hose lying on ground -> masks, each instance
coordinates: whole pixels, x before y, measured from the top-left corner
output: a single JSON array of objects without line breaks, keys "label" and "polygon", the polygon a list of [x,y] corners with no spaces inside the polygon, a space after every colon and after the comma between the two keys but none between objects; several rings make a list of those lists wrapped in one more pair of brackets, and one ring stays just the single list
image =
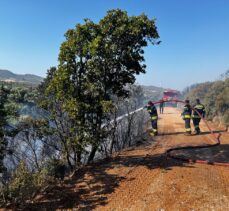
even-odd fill
[{"label": "hose lying on ground", "polygon": [[[183,157],[180,157],[175,155],[171,155],[171,153],[172,151],[188,149],[197,149],[214,147],[220,145],[220,138],[221,134],[219,133],[216,137],[216,135],[212,129],[210,127],[207,122],[199,112],[191,106],[191,109],[197,112],[200,117],[203,121],[209,130],[211,134],[212,139],[215,143],[214,144],[195,146],[191,146],[177,147],[169,149],[166,151],[166,155],[171,158],[174,159],[183,161],[191,163],[196,163],[214,165],[221,166],[225,166],[229,167],[229,163],[214,162],[212,161],[205,160],[191,159]],[[163,102],[176,102],[185,104],[185,102],[180,100],[164,100]],[[162,102],[162,101],[156,101],[158,102],[153,102],[154,104],[158,104]]]}]

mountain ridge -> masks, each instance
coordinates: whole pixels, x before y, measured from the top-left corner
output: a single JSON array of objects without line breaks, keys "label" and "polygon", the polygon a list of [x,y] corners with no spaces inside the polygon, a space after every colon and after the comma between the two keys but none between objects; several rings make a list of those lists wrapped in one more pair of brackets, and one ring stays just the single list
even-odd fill
[{"label": "mountain ridge", "polygon": [[0,69],[0,81],[11,82],[28,83],[34,84],[38,84],[42,82],[43,80],[43,78],[39,76],[32,74],[18,74],[14,73],[11,71],[3,69]]}]

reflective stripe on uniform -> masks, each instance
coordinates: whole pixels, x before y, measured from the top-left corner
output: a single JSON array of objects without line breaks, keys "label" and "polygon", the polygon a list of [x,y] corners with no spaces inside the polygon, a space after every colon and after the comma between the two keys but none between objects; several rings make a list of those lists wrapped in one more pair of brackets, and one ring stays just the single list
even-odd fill
[{"label": "reflective stripe on uniform", "polygon": [[191,115],[184,115],[184,118],[189,119],[187,118],[191,118]]},{"label": "reflective stripe on uniform", "polygon": [[191,132],[191,128],[186,128],[186,132]]},{"label": "reflective stripe on uniform", "polygon": [[155,116],[152,116],[151,119],[153,120],[155,120],[159,117]]},{"label": "reflective stripe on uniform", "polygon": [[153,128],[152,131],[154,132],[158,132],[156,131],[158,130]]},{"label": "reflective stripe on uniform", "polygon": [[192,115],[192,118],[202,118],[198,115]]},{"label": "reflective stripe on uniform", "polygon": [[193,108],[198,109],[204,109],[204,106],[202,105],[197,105]]}]

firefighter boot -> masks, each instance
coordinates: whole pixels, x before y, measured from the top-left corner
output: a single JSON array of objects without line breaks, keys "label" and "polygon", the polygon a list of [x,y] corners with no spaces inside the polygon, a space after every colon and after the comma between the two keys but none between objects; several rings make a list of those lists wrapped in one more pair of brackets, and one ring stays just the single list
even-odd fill
[{"label": "firefighter boot", "polygon": [[158,133],[156,129],[152,129],[152,133],[151,131],[150,134],[152,136],[157,136],[158,134]]},{"label": "firefighter boot", "polygon": [[199,126],[197,127],[195,127],[194,135],[195,133],[195,135],[199,135],[201,131],[200,130]]},{"label": "firefighter boot", "polygon": [[154,136],[156,135],[152,132],[151,131],[150,136]]}]

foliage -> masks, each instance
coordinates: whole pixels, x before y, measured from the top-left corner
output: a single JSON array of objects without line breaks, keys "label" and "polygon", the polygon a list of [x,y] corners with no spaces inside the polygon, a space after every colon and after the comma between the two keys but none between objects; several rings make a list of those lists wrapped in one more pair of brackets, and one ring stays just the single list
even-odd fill
[{"label": "foliage", "polygon": [[229,68],[226,72],[220,75],[220,80],[227,80],[225,79],[229,78]]},{"label": "foliage", "polygon": [[146,15],[135,16],[129,17],[126,12],[117,9],[109,11],[105,17],[97,24],[86,18],[85,24],[78,24],[75,29],[69,29],[65,35],[66,39],[61,45],[59,57],[59,65],[55,73],[46,90],[46,96],[52,96],[52,98],[67,117],[72,126],[70,129],[73,135],[68,137],[67,143],[73,144],[78,154],[82,152],[83,147],[91,144],[92,148],[88,161],[93,159],[99,144],[106,136],[106,130],[102,127],[103,123],[109,120],[110,114],[114,109],[114,105],[112,101],[112,96],[122,97],[126,97],[130,94],[126,88],[126,84],[133,84],[135,81],[135,74],[145,73],[144,54],[143,47],[146,47],[148,42],[155,44],[159,44],[155,41],[159,38],[155,24],[155,20],[148,19]]},{"label": "foliage", "polygon": [[61,100],[57,100],[55,96],[51,91],[45,95],[44,95],[51,81],[52,80],[57,69],[54,67],[52,67],[48,70],[46,79],[44,81],[38,88],[39,98],[38,96],[37,102],[42,108],[48,111],[48,115],[45,118],[51,123],[45,128],[49,130],[49,134],[46,134],[46,138],[43,141],[46,147],[52,148],[58,155],[62,156],[71,169],[79,163],[81,159],[81,155],[83,154],[83,149],[86,147],[82,144],[76,147],[75,138],[74,119],[69,118],[69,115],[64,111]]},{"label": "foliage", "polygon": [[4,173],[2,172],[6,169],[5,168],[3,164],[3,160],[6,153],[6,150],[7,142],[5,138],[5,128],[7,121],[7,112],[5,108],[5,105],[7,101],[8,91],[7,89],[6,89],[2,86],[0,90],[0,124],[0,173]]},{"label": "foliage", "polygon": [[57,158],[53,158],[51,159],[47,162],[46,167],[48,174],[49,175],[58,179],[59,179],[63,180],[65,175],[66,168],[65,164],[63,160],[55,159]]},{"label": "foliage", "polygon": [[[7,155],[1,152],[1,164],[5,163],[8,169],[2,193],[6,202],[22,203],[31,199],[44,184],[49,176],[63,179],[66,170],[73,170],[85,163],[93,160],[97,151],[100,158],[134,144],[141,135],[145,121],[144,112],[136,114],[130,112],[140,107],[145,99],[144,92],[140,86],[134,85],[136,74],[145,73],[144,54],[144,49],[149,43],[156,44],[159,37],[155,24],[155,20],[150,20],[146,15],[134,16],[128,16],[127,13],[118,9],[109,11],[105,17],[97,24],[87,19],[84,24],[79,24],[73,29],[68,30],[65,35],[66,39],[62,44],[60,50],[58,67],[52,67],[48,70],[46,79],[36,88],[0,82],[8,87],[7,99],[1,100],[0,107],[1,116],[0,123],[0,138],[6,137],[8,141],[7,147],[12,153]],[[40,109],[40,116],[26,115],[22,111],[26,106],[30,107],[36,104]],[[9,122],[11,127],[17,127],[13,137],[6,136],[4,128]],[[123,121],[117,122],[116,117],[127,114]],[[11,123],[15,116],[20,116],[14,124]],[[0,149],[5,151],[6,144]]]},{"label": "foliage", "polygon": [[26,163],[27,162],[21,161],[18,166],[16,170],[12,176],[13,179],[10,182],[3,190],[4,199],[4,203],[10,201],[10,202],[23,204],[27,200],[31,200],[35,195],[40,188],[45,185],[47,174],[46,170],[43,170],[39,172],[33,173],[30,171]]},{"label": "foliage", "polygon": [[228,111],[229,107],[229,78],[224,79],[226,80],[221,80],[213,82],[208,82],[199,84],[189,91],[186,95],[186,97],[190,99],[194,104],[195,102],[196,97],[197,98],[201,99],[202,103],[206,106],[206,113],[208,118],[211,119],[216,116],[222,116],[225,124],[229,124],[229,115]]}]

